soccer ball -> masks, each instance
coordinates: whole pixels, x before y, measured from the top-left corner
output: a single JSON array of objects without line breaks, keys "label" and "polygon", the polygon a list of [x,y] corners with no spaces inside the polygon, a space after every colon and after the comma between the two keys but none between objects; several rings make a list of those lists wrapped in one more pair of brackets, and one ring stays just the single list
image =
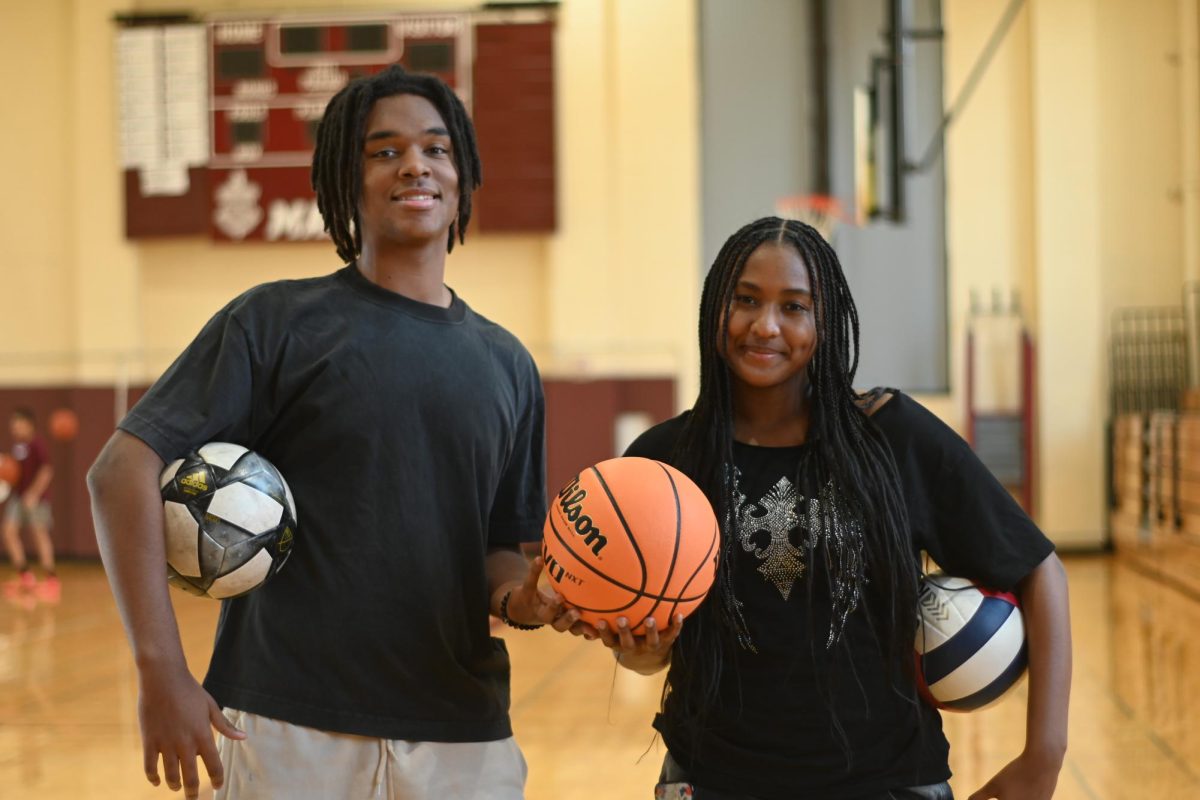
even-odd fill
[{"label": "soccer ball", "polygon": [[275,467],[264,458],[242,446],[214,441],[169,464],[162,473],[160,483],[165,515],[165,538],[169,583],[192,594],[218,599],[238,597],[256,588],[277,572],[290,554],[296,530],[296,507],[287,483]]}]

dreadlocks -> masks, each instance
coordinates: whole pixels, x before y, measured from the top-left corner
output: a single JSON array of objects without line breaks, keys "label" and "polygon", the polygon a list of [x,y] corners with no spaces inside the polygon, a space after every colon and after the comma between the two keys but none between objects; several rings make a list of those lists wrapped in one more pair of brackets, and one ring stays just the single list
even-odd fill
[{"label": "dreadlocks", "polygon": [[311,172],[311,183],[316,192],[318,207],[340,258],[348,263],[355,260],[361,251],[361,235],[358,212],[362,183],[362,158],[366,121],[376,101],[395,94],[414,94],[430,100],[449,129],[458,181],[458,215],[449,230],[447,250],[452,251],[456,236],[463,243],[472,208],[472,193],[481,183],[481,165],[472,123],[461,101],[445,83],[435,77],[405,72],[399,65],[393,65],[375,75],[353,80],[330,100],[319,125]]},{"label": "dreadlocks", "polygon": [[[862,603],[862,611],[883,644],[890,665],[899,664],[911,675],[912,649],[916,627],[918,562],[913,550],[895,462],[880,429],[868,418],[852,385],[859,356],[859,323],[856,309],[836,254],[815,229],[800,222],[770,217],[746,225],[726,241],[707,276],[702,293],[699,326],[701,376],[699,396],[672,455],[672,463],[695,480],[714,503],[722,533],[722,554],[712,601],[705,603],[685,628],[676,653],[682,668],[678,674],[694,686],[704,701],[715,699],[720,678],[719,650],[728,646],[754,647],[734,589],[732,565],[738,536],[731,373],[722,355],[735,287],[749,256],[761,245],[770,243],[795,249],[807,267],[814,292],[817,348],[807,370],[810,419],[805,456],[801,458],[795,484],[819,488],[822,535],[818,537],[825,561],[833,612],[825,645],[827,652],[839,643],[848,614],[856,610],[869,573],[872,603]],[[874,618],[876,608],[884,610],[879,619]],[[902,692],[915,698],[912,688]]]}]

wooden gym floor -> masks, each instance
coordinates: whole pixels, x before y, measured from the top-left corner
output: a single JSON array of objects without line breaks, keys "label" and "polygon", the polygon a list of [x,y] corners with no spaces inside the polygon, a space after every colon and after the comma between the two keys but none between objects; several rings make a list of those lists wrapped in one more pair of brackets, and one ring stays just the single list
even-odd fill
[{"label": "wooden gym floor", "polygon": [[[1136,800],[1200,798],[1200,601],[1145,576],[1118,559],[1098,556],[1067,559],[1075,640],[1075,664],[1069,751],[1056,796],[1065,800]],[[8,600],[0,608],[0,796],[11,800],[92,797],[125,799],[182,796],[148,786],[141,774],[134,667],[100,566],[70,563],[63,571],[63,595],[57,604]],[[552,633],[505,632],[514,663],[512,715],[517,736],[530,765],[529,800],[616,800],[650,798],[662,753],[648,725],[659,698],[661,680],[615,671],[611,656],[597,644]],[[1023,741],[1024,691],[1024,685],[999,705],[974,715],[947,715],[956,795],[964,799],[1020,749]],[[206,665],[218,606],[173,592],[190,665],[200,675]]]}]

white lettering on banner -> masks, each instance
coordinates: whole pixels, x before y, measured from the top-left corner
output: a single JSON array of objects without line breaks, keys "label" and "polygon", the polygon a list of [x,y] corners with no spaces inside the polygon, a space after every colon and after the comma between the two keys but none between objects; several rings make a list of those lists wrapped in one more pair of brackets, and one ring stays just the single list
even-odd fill
[{"label": "white lettering on banner", "polygon": [[266,105],[260,104],[253,105],[240,105],[230,108],[227,113],[229,119],[233,121],[242,122],[257,122],[265,120],[268,115],[268,109]]},{"label": "white lettering on banner", "polygon": [[293,115],[296,119],[305,121],[320,120],[323,116],[325,108],[327,104],[323,102],[304,102],[296,105],[292,110]]},{"label": "white lettering on banner", "polygon": [[241,80],[234,84],[232,95],[237,98],[248,99],[269,99],[274,97],[278,92],[277,82],[273,79],[257,79]]},{"label": "white lettering on banner", "polygon": [[398,34],[404,39],[421,38],[455,38],[463,31],[463,18],[458,16],[451,17],[405,18],[395,23],[395,28]]},{"label": "white lettering on banner", "polygon": [[320,214],[315,199],[295,199],[291,200],[277,199],[270,203],[264,238],[268,241],[296,241],[320,239],[325,237],[323,220]]},{"label": "white lettering on banner", "polygon": [[309,93],[323,93],[334,94],[346,85],[349,81],[349,73],[333,64],[318,64],[301,72],[297,79],[297,85],[303,91]]},{"label": "white lettering on banner", "polygon": [[214,31],[214,39],[217,44],[244,44],[257,43],[263,41],[264,27],[262,23],[254,22],[232,22],[217,24]]}]

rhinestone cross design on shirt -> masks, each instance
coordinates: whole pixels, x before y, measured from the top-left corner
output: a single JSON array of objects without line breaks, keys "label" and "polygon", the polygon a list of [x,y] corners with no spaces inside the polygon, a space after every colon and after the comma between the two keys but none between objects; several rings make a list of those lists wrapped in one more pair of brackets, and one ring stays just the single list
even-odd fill
[{"label": "rhinestone cross design on shirt", "polygon": [[[781,478],[757,503],[747,502],[747,497],[736,488],[738,504],[738,537],[745,551],[753,553],[762,562],[756,570],[777,588],[784,600],[788,599],[797,579],[805,572],[805,550],[816,544],[810,525],[804,525],[805,537],[797,546],[791,542],[791,531],[801,526],[801,520],[795,511],[805,498],[800,496],[795,486],[785,477]],[[755,543],[756,534],[767,533],[770,540],[762,548]]]}]

